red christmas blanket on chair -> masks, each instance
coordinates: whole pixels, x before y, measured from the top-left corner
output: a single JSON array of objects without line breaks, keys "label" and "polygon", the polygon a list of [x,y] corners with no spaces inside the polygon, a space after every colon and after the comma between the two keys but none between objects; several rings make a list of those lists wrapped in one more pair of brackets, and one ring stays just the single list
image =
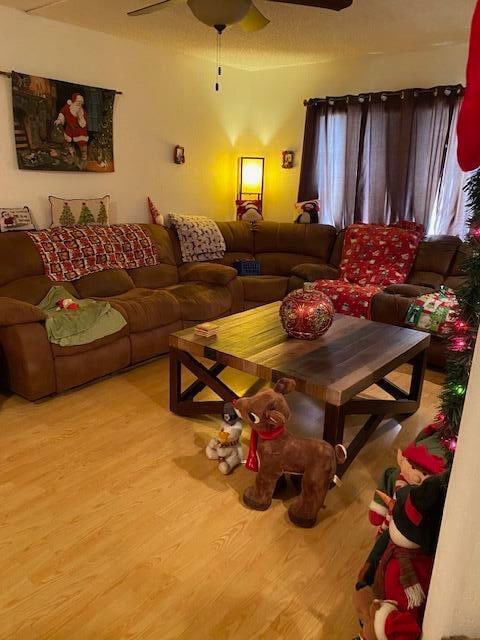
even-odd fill
[{"label": "red christmas blanket on chair", "polygon": [[89,274],[110,269],[130,269],[158,264],[157,254],[152,240],[139,224],[123,224],[108,226],[94,225],[90,226],[78,225],[63,227],[55,227],[42,231],[29,233],[43,261],[45,274],[50,280],[58,282],[72,281]]},{"label": "red christmas blanket on chair", "polygon": [[330,297],[338,313],[369,319],[371,315],[371,305],[373,297],[388,285],[404,283],[412,267],[423,232],[423,227],[409,222],[391,226],[363,224],[352,224],[346,231],[340,267],[341,275],[340,280],[317,280],[314,287]]}]

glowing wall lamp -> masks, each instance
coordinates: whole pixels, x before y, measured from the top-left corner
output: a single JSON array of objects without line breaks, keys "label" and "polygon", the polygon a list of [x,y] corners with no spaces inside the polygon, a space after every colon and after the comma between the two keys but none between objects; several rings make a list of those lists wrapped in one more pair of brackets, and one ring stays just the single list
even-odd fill
[{"label": "glowing wall lamp", "polygon": [[262,219],[262,213],[264,182],[264,171],[265,159],[262,157],[240,157],[238,170],[237,209],[237,218],[251,220],[258,219]]}]

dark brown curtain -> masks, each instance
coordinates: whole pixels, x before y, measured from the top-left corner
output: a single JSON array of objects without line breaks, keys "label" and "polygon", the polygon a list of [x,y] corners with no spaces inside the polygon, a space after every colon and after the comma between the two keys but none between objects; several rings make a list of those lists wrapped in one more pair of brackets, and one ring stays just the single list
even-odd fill
[{"label": "dark brown curtain", "polygon": [[[321,205],[321,221],[342,227],[354,221],[388,223],[403,220],[414,220],[425,225],[426,229],[451,229],[458,226],[461,206],[458,194],[462,186],[462,174],[459,168],[455,177],[455,166],[447,162],[456,143],[456,121],[463,90],[459,85],[424,90],[418,89],[313,100],[308,102],[299,192],[299,201],[319,197]],[[443,176],[448,167],[449,179],[455,183],[456,191],[447,188]]]},{"label": "dark brown curtain", "polygon": [[299,187],[298,201],[301,202],[312,199],[318,198],[318,178],[319,164],[318,160],[319,140],[319,131],[322,120],[326,119],[326,102],[316,104],[312,103],[307,105],[302,157]]}]

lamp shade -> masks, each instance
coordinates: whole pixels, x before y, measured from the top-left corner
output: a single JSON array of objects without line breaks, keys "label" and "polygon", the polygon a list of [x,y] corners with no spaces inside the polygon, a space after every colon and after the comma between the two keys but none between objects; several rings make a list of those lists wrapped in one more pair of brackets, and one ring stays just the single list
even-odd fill
[{"label": "lamp shade", "polygon": [[241,196],[246,194],[249,195],[255,194],[261,196],[263,192],[264,166],[264,158],[260,157],[242,157],[240,160],[239,185],[239,195]]},{"label": "lamp shade", "polygon": [[230,25],[240,21],[246,16],[250,9],[252,4],[251,0],[188,0],[188,5],[196,18],[208,26],[225,25]]}]

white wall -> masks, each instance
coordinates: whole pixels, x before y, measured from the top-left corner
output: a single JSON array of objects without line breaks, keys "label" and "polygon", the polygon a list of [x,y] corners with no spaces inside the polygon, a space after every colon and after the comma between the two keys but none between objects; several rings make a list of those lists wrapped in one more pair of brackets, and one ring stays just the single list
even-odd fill
[{"label": "white wall", "polygon": [[[123,95],[117,96],[114,117],[115,172],[111,174],[21,171],[17,168],[13,132],[10,80],[0,75],[0,206],[30,205],[40,225],[48,224],[49,211],[47,198],[49,194],[65,197],[94,197],[109,193],[113,197],[113,221],[147,221],[145,198],[150,193],[161,209],[202,214],[222,218],[233,217],[234,170],[235,162],[227,112],[237,124],[244,118],[245,104],[238,100],[239,71],[229,70],[225,74],[221,94],[214,93],[214,65],[191,58],[171,55],[133,42],[72,26],[26,15],[16,10],[0,7],[0,69],[8,71],[12,69],[30,74],[121,90]],[[174,144],[185,146],[187,162],[181,166],[171,162]]]},{"label": "white wall", "polygon": [[480,433],[478,416],[480,412],[480,341],[478,341],[472,367],[462,420],[459,439],[448,490],[441,530],[424,623],[424,640],[437,640],[443,637],[464,634],[473,638],[480,637],[480,546],[479,542],[480,520],[480,509],[478,495],[478,488],[475,481],[478,468],[478,452],[480,448]]},{"label": "white wall", "polygon": [[[424,52],[386,56],[377,55],[307,66],[252,72],[225,68],[221,93],[213,92],[214,64],[183,56],[177,56],[129,41],[0,7],[0,68],[121,90],[125,93],[117,97],[114,122],[116,172],[112,174],[19,171],[16,165],[9,80],[0,76],[0,206],[30,205],[39,223],[45,225],[48,221],[48,194],[64,197],[91,197],[108,193],[113,197],[113,221],[146,221],[145,197],[150,193],[161,209],[210,215],[218,219],[233,219],[236,184],[236,161],[239,155],[264,155],[266,159],[264,212],[267,219],[291,221],[295,214],[305,113],[303,98],[461,82],[464,78],[466,46],[440,47]],[[281,169],[281,152],[284,148],[296,151],[296,166],[290,170]],[[185,145],[187,162],[183,167],[173,164],[171,157],[174,144]]]},{"label": "white wall", "polygon": [[[466,45],[450,47],[438,47],[422,52],[384,56],[377,55],[307,66],[255,72],[250,74],[249,83],[253,97],[249,121],[249,128],[237,142],[240,150],[266,156],[266,171],[264,213],[267,218],[284,221],[291,221],[295,214],[294,205],[297,197],[305,116],[304,98],[332,96],[369,91],[394,90],[413,87],[428,87],[440,84],[463,83],[467,51]],[[281,168],[281,152],[284,148],[296,151],[296,167],[286,170]]]}]

